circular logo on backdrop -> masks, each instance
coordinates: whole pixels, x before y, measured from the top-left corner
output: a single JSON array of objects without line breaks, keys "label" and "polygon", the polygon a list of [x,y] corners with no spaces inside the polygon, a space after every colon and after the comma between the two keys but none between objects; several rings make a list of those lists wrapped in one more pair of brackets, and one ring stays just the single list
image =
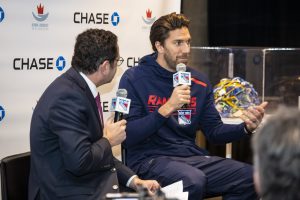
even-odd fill
[{"label": "circular logo on backdrop", "polygon": [[0,121],[2,121],[2,120],[5,116],[5,111],[3,107],[1,105],[0,107]]},{"label": "circular logo on backdrop", "polygon": [[41,4],[36,7],[37,14],[33,12],[32,13],[32,14],[35,19],[36,20],[40,22],[45,21],[48,17],[49,13],[44,13],[44,6],[40,3]]},{"label": "circular logo on backdrop", "polygon": [[153,23],[156,19],[156,17],[152,17],[152,12],[149,8],[147,11],[146,9],[146,17],[142,16],[142,18],[145,24],[146,23],[148,25],[154,24]]},{"label": "circular logo on backdrop", "polygon": [[2,22],[5,16],[4,11],[0,5],[0,22]]},{"label": "circular logo on backdrop", "polygon": [[59,56],[56,61],[56,66],[59,71],[61,71],[65,68],[66,64],[65,58],[63,56]]},{"label": "circular logo on backdrop", "polygon": [[113,26],[117,26],[120,21],[120,17],[118,13],[116,12],[114,12],[111,16],[111,21],[113,25]]}]

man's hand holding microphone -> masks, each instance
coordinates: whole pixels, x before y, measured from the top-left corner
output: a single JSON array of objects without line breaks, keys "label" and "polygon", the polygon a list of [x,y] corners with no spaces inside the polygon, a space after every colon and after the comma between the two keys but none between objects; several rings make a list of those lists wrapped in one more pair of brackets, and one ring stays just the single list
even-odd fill
[{"label": "man's hand holding microphone", "polygon": [[186,85],[182,85],[175,87],[170,98],[169,99],[164,105],[159,108],[158,112],[165,117],[169,117],[171,114],[179,109],[181,109],[183,105],[191,103],[190,102],[190,97],[191,99],[190,90],[190,86]]},{"label": "man's hand holding microphone", "polygon": [[103,137],[104,137],[108,140],[112,147],[121,144],[126,138],[126,131],[125,133],[126,125],[127,121],[124,119],[121,120],[115,123],[114,123],[113,119],[113,115],[106,120],[106,122],[104,128],[104,133]]},{"label": "man's hand holding microphone", "polygon": [[116,94],[115,105],[114,107],[115,115],[108,118],[106,121],[104,128],[104,135],[103,137],[107,138],[110,143],[112,147],[121,144],[126,138],[126,133],[125,131],[127,122],[123,117],[123,113],[127,114],[129,113],[130,103],[130,99],[127,99],[127,90],[125,89],[118,89],[117,93]]},{"label": "man's hand holding microphone", "polygon": [[185,105],[186,105],[190,104],[191,94],[190,87],[191,83],[190,72],[186,72],[186,65],[182,63],[177,64],[176,69],[177,73],[173,74],[173,84],[174,88],[171,96],[167,102],[159,108],[158,112],[165,117],[169,117],[172,113],[180,109]]}]

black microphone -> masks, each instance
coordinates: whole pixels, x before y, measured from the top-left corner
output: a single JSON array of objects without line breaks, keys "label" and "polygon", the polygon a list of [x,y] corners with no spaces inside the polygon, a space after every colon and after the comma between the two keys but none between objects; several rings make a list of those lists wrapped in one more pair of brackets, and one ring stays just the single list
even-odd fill
[{"label": "black microphone", "polygon": [[[116,93],[117,99],[116,97],[116,102],[118,102],[118,98],[120,97],[125,98],[127,97],[127,90],[125,89],[118,89]],[[123,113],[116,110],[115,111],[114,122],[117,122],[123,119]]]}]

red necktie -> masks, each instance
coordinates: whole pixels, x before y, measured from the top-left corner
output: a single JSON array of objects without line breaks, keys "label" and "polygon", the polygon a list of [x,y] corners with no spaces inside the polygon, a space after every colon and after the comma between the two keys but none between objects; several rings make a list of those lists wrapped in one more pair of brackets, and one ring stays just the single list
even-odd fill
[{"label": "red necktie", "polygon": [[95,98],[95,99],[97,106],[101,122],[101,126],[103,127],[104,126],[103,119],[103,113],[102,109],[100,96],[99,93],[98,93],[96,97]]}]

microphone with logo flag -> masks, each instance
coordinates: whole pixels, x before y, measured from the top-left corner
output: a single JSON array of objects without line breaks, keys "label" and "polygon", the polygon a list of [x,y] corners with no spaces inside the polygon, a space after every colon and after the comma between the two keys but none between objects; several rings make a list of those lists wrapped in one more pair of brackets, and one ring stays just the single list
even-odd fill
[{"label": "microphone with logo flag", "polygon": [[[173,87],[176,87],[180,85],[191,85],[191,74],[190,72],[186,72],[186,65],[184,63],[180,63],[176,65],[176,71],[178,71],[174,74],[173,75]],[[183,108],[187,108],[188,106],[189,105],[185,104],[181,107]]]},{"label": "microphone with logo flag", "polygon": [[[117,122],[123,119],[123,113],[128,114],[129,112],[131,100],[126,98],[127,96],[127,90],[125,89],[118,89],[116,93],[116,98],[112,98],[111,111],[115,111],[114,122]],[[122,143],[121,146],[121,159],[124,165],[125,164],[126,166],[126,149]]]},{"label": "microphone with logo flag", "polygon": [[191,85],[191,74],[190,72],[186,72],[186,65],[182,63],[180,63],[176,65],[176,71],[178,71],[174,74],[173,75],[173,87],[177,87],[179,85]]},{"label": "microphone with logo flag", "polygon": [[115,103],[114,112],[115,110],[114,122],[118,122],[118,121],[122,120],[124,112],[126,114],[130,113],[129,112],[131,100],[126,98],[127,96],[127,90],[125,89],[118,89],[116,93],[116,97],[115,101],[113,99],[112,106]]}]

